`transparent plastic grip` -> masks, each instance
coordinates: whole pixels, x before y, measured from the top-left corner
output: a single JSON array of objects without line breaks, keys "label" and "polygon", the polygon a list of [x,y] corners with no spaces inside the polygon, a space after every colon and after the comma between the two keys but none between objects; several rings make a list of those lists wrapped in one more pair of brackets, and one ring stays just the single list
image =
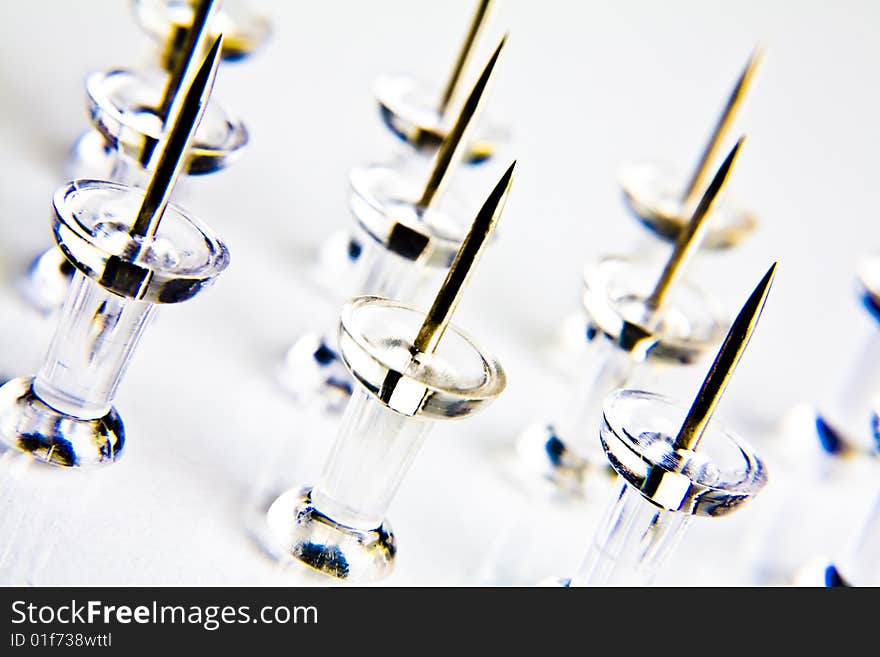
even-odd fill
[{"label": "transparent plastic grip", "polygon": [[665,510],[650,503],[636,490],[620,477],[612,503],[596,534],[593,542],[577,573],[571,580],[571,586],[647,586],[651,584],[660,568],[683,534],[692,516]]},{"label": "transparent plastic grip", "polygon": [[370,530],[380,526],[390,503],[423,442],[431,423],[416,417],[406,417],[387,408],[359,386],[345,410],[337,437],[319,482],[312,490],[312,501],[320,511],[341,524],[359,529]]},{"label": "transparent plastic grip", "polygon": [[418,293],[421,286],[429,278],[420,264],[388,252],[365,236],[359,236],[364,251],[354,268],[352,286],[348,292],[350,296],[374,295],[389,298],[407,298]]},{"label": "transparent plastic grip", "polygon": [[559,437],[567,447],[583,458],[588,458],[592,455],[601,454],[596,428],[601,421],[603,400],[612,392],[625,385],[636,365],[630,354],[619,348],[605,334],[597,334],[590,344],[589,364],[590,368],[577,384],[567,407],[556,426]]},{"label": "transparent plastic grip", "polygon": [[100,418],[109,412],[118,387],[143,332],[154,315],[155,308],[153,304],[129,300],[107,291],[90,278],[77,271],[73,279],[56,332],[40,371],[33,384],[35,393],[48,405],[63,413],[82,419]]}]

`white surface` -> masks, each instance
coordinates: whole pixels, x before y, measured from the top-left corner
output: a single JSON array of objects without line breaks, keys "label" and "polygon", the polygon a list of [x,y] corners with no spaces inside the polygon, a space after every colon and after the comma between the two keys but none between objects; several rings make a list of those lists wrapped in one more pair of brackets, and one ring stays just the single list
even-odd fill
[{"label": "white surface", "polygon": [[[552,409],[564,386],[544,361],[543,344],[576,306],[581,266],[589,256],[625,248],[641,235],[621,204],[614,174],[622,162],[665,155],[689,170],[747,54],[759,40],[769,53],[739,125],[750,134],[729,190],[760,212],[761,231],[734,253],[699,263],[704,282],[734,311],[772,260],[780,260],[779,274],[764,319],[721,410],[742,433],[773,423],[798,400],[830,400],[871,325],[852,294],[855,257],[876,246],[875,187],[880,99],[875,85],[879,7],[874,2],[642,1],[580,3],[503,1],[482,44],[485,53],[505,28],[512,34],[491,99],[491,112],[513,126],[519,171],[503,222],[503,236],[482,263],[455,321],[500,355],[509,375],[509,388],[496,405],[471,421],[439,427],[430,437],[392,507],[391,519],[400,543],[398,570],[388,583],[446,584],[471,582],[471,570],[514,507],[485,455],[510,440],[519,427]],[[127,457],[111,472],[113,493],[63,553],[85,565],[73,574],[59,562],[45,577],[55,583],[233,584],[290,582],[257,554],[238,525],[238,509],[273,437],[298,435],[298,416],[272,388],[271,369],[295,334],[312,327],[319,299],[304,281],[308,258],[331,231],[347,224],[347,173],[352,164],[385,158],[393,146],[381,128],[370,92],[372,81],[381,73],[405,70],[439,81],[446,74],[472,9],[470,2],[347,1],[340,3],[271,2],[276,33],[266,49],[250,61],[222,67],[214,94],[246,120],[253,145],[233,169],[191,182],[187,207],[226,237],[233,263],[210,292],[191,303],[163,309],[137,354],[116,401],[128,428]],[[86,125],[82,81],[90,70],[142,62],[151,44],[136,28],[127,3],[116,0],[5,2],[0,55],[0,277],[0,346],[0,370],[14,376],[35,373],[53,327],[20,304],[10,286],[30,257],[48,244],[47,213],[52,191],[66,179],[62,166],[67,148]],[[725,545],[704,522],[690,530],[720,551],[680,551],[693,570],[671,581],[740,582],[717,564]],[[842,532],[858,520],[862,499],[835,518]],[[748,530],[748,508],[718,534]]]}]

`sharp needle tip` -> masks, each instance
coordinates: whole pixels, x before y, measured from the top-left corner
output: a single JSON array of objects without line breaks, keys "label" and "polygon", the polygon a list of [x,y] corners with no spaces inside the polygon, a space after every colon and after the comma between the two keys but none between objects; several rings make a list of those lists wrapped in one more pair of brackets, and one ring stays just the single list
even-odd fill
[{"label": "sharp needle tip", "polygon": [[456,256],[413,343],[414,350],[423,353],[434,353],[443,335],[459,302],[470,275],[499,219],[507,199],[516,165],[515,160],[497,182],[481,207],[460,247]]},{"label": "sharp needle tip", "polygon": [[736,367],[745,351],[762,313],[774,279],[778,262],[774,262],[767,271],[742,307],[730,328],[707,375],[700,388],[675,440],[674,447],[678,449],[696,450],[699,445],[714,411],[726,389]]}]

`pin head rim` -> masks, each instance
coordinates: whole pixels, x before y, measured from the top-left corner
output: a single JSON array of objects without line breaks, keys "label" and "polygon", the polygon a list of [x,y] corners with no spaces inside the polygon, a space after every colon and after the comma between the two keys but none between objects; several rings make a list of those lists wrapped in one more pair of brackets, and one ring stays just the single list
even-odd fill
[{"label": "pin head rim", "polygon": [[764,463],[748,443],[714,419],[698,452],[677,451],[673,448],[676,432],[690,405],[667,396],[640,390],[626,389],[613,393],[604,402],[600,439],[609,461],[618,474],[653,504],[671,511],[701,516],[718,517],[729,514],[761,491],[767,482],[767,470]]},{"label": "pin head rim", "polygon": [[[221,54],[222,61],[235,62],[248,57],[260,49],[268,40],[272,32],[270,21],[267,16],[254,9],[252,3],[226,0],[216,9],[209,31],[212,40],[221,33],[225,36]],[[136,22],[150,36],[157,41],[165,42],[173,36],[174,29],[179,26],[188,27],[192,22],[193,9],[191,0],[132,0],[132,7]]]},{"label": "pin head rim", "polygon": [[134,221],[145,191],[124,184],[86,179],[73,181],[59,188],[53,197],[52,229],[56,243],[73,266],[109,291],[132,300],[154,303],[175,303],[188,300],[210,285],[229,264],[229,250],[216,233],[175,204],[169,204],[154,241],[147,245],[127,233]]},{"label": "pin head rim", "polygon": [[[155,144],[163,138],[162,120],[152,110],[161,98],[166,76],[125,69],[114,69],[90,74],[86,81],[86,93],[89,113],[93,127],[103,136],[110,146],[129,158],[139,160],[145,148]],[[209,174],[227,167],[236,160],[250,139],[247,130],[241,121],[227,113],[219,103],[210,99],[187,156],[184,171],[190,175]]]},{"label": "pin head rim", "polygon": [[368,165],[353,168],[350,177],[351,193],[349,199],[350,210],[359,227],[367,236],[386,250],[406,260],[415,261],[429,268],[446,269],[452,264],[469,226],[456,222],[456,217],[466,216],[462,205],[452,193],[444,195],[443,207],[423,210],[411,199],[413,186],[404,170],[387,165]]},{"label": "pin head rim", "polygon": [[466,416],[482,408],[499,396],[506,386],[506,375],[496,358],[479,347],[469,336],[454,325],[449,326],[435,354],[421,354],[414,351],[413,342],[426,314],[402,302],[372,296],[360,296],[350,300],[342,307],[339,326],[339,347],[343,361],[355,379],[380,403],[401,414],[436,419],[448,419]]},{"label": "pin head rim", "polygon": [[[654,361],[688,364],[695,362],[708,350],[721,341],[729,327],[729,322],[720,304],[715,297],[686,279],[670,290],[668,300],[660,311],[660,322],[654,326],[648,326],[645,300],[649,295],[658,270],[653,264],[632,256],[605,256],[587,265],[584,270],[582,301],[588,320],[589,330],[601,333],[623,348],[630,350],[625,341],[627,328],[637,327],[641,336],[651,336],[644,342],[652,344],[646,354],[633,353],[639,359],[645,356]],[[666,322],[667,317],[677,321]]]},{"label": "pin head rim", "polygon": [[[690,221],[690,209],[683,207],[680,188],[685,176],[677,176],[669,166],[656,163],[638,163],[623,166],[619,174],[620,184],[626,204],[636,219],[662,240],[674,243],[683,229]],[[725,250],[736,246],[749,236],[758,227],[758,220],[755,214],[738,206],[722,197],[716,201],[707,219],[709,223],[701,248],[708,250]]]},{"label": "pin head rim", "polygon": [[[411,147],[418,153],[431,157],[436,153],[450,129],[437,107],[436,100],[439,96],[439,91],[433,92],[429,87],[413,77],[405,75],[389,75],[378,78],[374,86],[374,93],[383,123],[394,136]],[[510,139],[507,131],[493,125],[484,118],[475,128],[474,133],[465,147],[462,161],[472,165],[480,164],[496,156],[498,152]]]}]

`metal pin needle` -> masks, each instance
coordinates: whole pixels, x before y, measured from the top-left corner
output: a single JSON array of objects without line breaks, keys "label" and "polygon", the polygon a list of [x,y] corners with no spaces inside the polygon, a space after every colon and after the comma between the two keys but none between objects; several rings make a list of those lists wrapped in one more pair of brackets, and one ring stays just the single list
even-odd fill
[{"label": "metal pin needle", "polygon": [[674,248],[652,292],[645,302],[649,311],[653,316],[660,309],[670,288],[679,274],[683,269],[683,265],[688,258],[698,247],[705,232],[706,218],[709,214],[714,202],[727,179],[731,168],[744,141],[744,135],[738,141],[719,168],[702,197],[689,222],[679,235]]},{"label": "metal pin needle", "polygon": [[752,52],[748,61],[729,97],[727,103],[703,152],[696,168],[682,196],[683,207],[688,208],[702,187],[708,174],[711,163],[745,98],[755,74],[763,59],[764,49],[759,47]]},{"label": "metal pin needle", "polygon": [[775,276],[776,262],[769,269],[742,308],[732,325],[708,373],[699,390],[673,444],[676,450],[696,450],[704,434],[712,415],[727,387],[735,369],[745,350],[758,322]]},{"label": "metal pin needle", "polygon": [[151,240],[157,231],[175,183],[185,161],[186,152],[208,103],[219,63],[219,57],[222,45],[222,34],[216,39],[184,95],[177,112],[173,117],[158,155],[158,160],[145,192],[144,197],[130,231],[133,237],[139,236]]},{"label": "metal pin needle", "polygon": [[437,196],[455,162],[460,158],[464,144],[464,137],[479,107],[481,99],[490,79],[496,63],[507,38],[506,34],[501,40],[485,66],[483,71],[463,105],[455,124],[443,140],[439,150],[434,159],[432,170],[417,205],[423,208],[428,208]]},{"label": "metal pin needle", "polygon": [[432,353],[436,351],[438,344],[449,324],[475,264],[483,252],[489,237],[502,213],[512,183],[512,179],[516,164],[515,160],[503,175],[486,200],[477,215],[455,258],[439,291],[423,323],[413,344],[415,351],[423,353]]},{"label": "metal pin needle", "polygon": [[161,99],[156,109],[159,115],[165,123],[172,114],[171,110],[175,100],[178,96],[184,81],[187,77],[186,73],[191,69],[198,53],[204,52],[208,37],[207,27],[216,4],[215,0],[198,0],[195,5],[191,24],[186,30],[186,35],[179,52],[169,73],[167,82]]},{"label": "metal pin needle", "polygon": [[441,115],[445,114],[451,101],[455,95],[465,69],[474,49],[477,40],[486,22],[493,0],[480,0],[471,23],[469,30],[460,50],[453,69],[442,94],[439,109]]}]

